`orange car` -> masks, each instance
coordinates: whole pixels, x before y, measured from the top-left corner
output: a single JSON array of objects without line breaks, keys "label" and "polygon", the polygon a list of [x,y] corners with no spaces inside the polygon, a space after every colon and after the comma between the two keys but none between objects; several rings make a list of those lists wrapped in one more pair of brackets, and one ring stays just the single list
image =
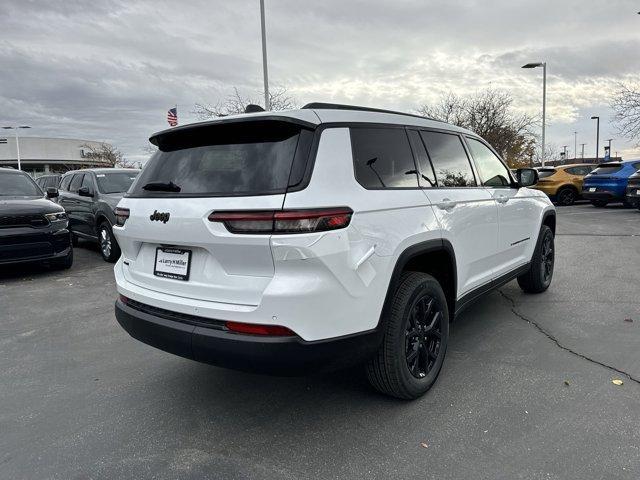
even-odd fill
[{"label": "orange car", "polygon": [[569,165],[562,165],[555,167],[543,167],[538,169],[539,177],[538,183],[532,187],[545,193],[556,203],[560,205],[572,205],[576,199],[579,199],[582,188],[584,176],[592,171],[598,165],[592,164],[571,164]]}]

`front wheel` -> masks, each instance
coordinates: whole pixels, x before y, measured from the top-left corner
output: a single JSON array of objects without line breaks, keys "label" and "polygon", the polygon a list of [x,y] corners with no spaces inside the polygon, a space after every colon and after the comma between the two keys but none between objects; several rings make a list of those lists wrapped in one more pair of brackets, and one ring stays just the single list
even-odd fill
[{"label": "front wheel", "polygon": [[517,278],[518,283],[522,290],[528,293],[541,293],[548,289],[553,276],[555,255],[554,250],[554,235],[551,229],[546,225],[542,225],[529,270]]},{"label": "front wheel", "polygon": [[112,263],[116,262],[120,256],[121,251],[114,236],[111,228],[109,224],[105,222],[100,225],[98,231],[98,236],[101,255],[105,261]]},{"label": "front wheel", "polygon": [[367,364],[367,375],[372,386],[381,392],[402,399],[416,399],[429,390],[435,382],[442,367],[448,342],[449,330],[449,314],[445,295],[438,281],[428,274],[417,272],[405,272],[400,279],[400,284],[383,319],[384,330],[382,343],[377,353]]}]

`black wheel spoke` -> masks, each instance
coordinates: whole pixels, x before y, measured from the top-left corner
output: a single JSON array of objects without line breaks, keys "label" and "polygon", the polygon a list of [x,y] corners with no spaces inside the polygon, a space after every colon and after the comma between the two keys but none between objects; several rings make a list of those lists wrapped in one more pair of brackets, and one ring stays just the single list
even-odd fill
[{"label": "black wheel spoke", "polygon": [[443,319],[443,313],[434,297],[426,295],[415,301],[409,313],[405,333],[406,362],[409,370],[413,376],[420,379],[425,377],[437,362],[439,356],[441,336],[441,323]]}]

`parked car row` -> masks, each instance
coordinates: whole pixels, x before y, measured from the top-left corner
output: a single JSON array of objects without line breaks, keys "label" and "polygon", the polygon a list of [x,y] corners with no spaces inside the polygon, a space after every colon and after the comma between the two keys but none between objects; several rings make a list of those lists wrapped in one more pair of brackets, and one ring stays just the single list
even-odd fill
[{"label": "parked car row", "polygon": [[136,169],[90,169],[67,172],[63,175],[47,175],[34,180],[27,174],[19,170],[0,168],[0,264],[32,262],[44,262],[56,267],[69,268],[73,262],[73,246],[77,246],[79,237],[98,242],[103,259],[113,263],[120,257],[120,250],[111,229],[115,222],[114,208],[140,172]]},{"label": "parked car row", "polygon": [[603,207],[611,203],[622,203],[626,206],[640,207],[640,160],[631,160],[622,162],[608,162],[600,164],[580,164],[564,165],[556,167],[543,167],[538,169],[539,179],[537,184],[533,187],[545,193],[556,203],[560,205],[571,205],[578,199],[589,200],[595,207]]}]

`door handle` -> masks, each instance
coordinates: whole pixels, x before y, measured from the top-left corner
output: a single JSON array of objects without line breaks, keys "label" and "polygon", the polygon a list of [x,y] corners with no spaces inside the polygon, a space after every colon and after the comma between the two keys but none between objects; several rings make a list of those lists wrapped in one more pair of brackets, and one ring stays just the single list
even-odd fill
[{"label": "door handle", "polygon": [[453,209],[456,205],[456,203],[448,198],[444,198],[441,202],[437,204],[438,207],[443,210],[449,211]]},{"label": "door handle", "polygon": [[509,199],[510,198],[504,195],[499,195],[496,199],[497,202],[503,204],[508,202]]}]

